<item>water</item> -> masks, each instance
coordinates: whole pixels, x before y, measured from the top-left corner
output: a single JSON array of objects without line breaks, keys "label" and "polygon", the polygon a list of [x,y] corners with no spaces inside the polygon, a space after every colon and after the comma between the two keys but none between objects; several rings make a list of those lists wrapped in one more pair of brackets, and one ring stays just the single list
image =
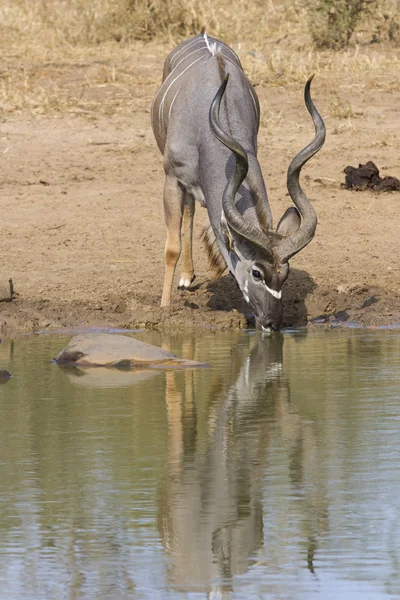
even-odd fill
[{"label": "water", "polygon": [[285,334],[268,338],[254,333],[202,333],[188,338],[151,336],[141,337],[184,356],[211,363],[211,368],[192,371],[117,373],[101,370],[84,374],[62,369],[50,362],[71,336],[32,336],[0,344],[0,369],[8,369],[14,377],[0,388],[0,600],[127,599],[315,599],[400,599],[400,332],[351,330]]}]

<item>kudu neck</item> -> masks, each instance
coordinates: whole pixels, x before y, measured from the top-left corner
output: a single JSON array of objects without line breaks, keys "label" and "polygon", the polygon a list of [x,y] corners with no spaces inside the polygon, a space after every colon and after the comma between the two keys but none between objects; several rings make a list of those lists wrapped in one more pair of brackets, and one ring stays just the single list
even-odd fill
[{"label": "kudu neck", "polygon": [[[222,205],[222,197],[225,189],[234,172],[236,162],[233,153],[216,140],[212,140],[213,144],[207,144],[207,150],[199,152],[201,183],[209,213],[214,211],[217,219],[221,217]],[[265,218],[268,228],[272,228],[272,216],[268,203],[266,190],[260,166],[254,149],[245,139],[242,143],[247,153],[249,165],[248,172],[235,197],[235,203],[237,210],[255,225],[260,225],[260,219],[259,212],[256,208],[257,204],[263,206],[266,214]]]}]

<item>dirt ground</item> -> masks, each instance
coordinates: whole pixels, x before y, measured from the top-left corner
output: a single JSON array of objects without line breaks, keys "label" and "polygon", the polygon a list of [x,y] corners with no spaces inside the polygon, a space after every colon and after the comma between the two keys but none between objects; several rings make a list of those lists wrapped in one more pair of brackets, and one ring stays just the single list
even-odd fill
[{"label": "dirt ground", "polygon": [[[163,282],[165,229],[162,205],[163,174],[162,161],[150,128],[150,104],[161,78],[163,61],[171,45],[138,45],[121,57],[99,57],[94,53],[64,61],[50,58],[32,63],[26,58],[7,56],[3,74],[29,77],[30,100],[13,109],[3,95],[0,123],[0,180],[1,200],[0,243],[0,284],[12,278],[17,296],[10,302],[0,302],[0,319],[2,336],[18,332],[81,326],[128,327],[192,326],[221,328],[244,327],[253,322],[231,276],[211,282],[198,234],[207,222],[206,210],[197,207],[195,237],[196,282],[192,291],[175,293],[170,309],[159,308]],[[355,192],[341,188],[344,167],[373,159],[384,175],[400,176],[400,88],[397,69],[379,71],[373,67],[377,49],[364,48],[373,71],[353,72],[348,69],[344,78],[324,75],[322,66],[313,83],[313,99],[326,121],[327,140],[323,150],[303,169],[302,184],[315,207],[319,223],[314,241],[291,261],[291,274],[284,291],[284,323],[299,327],[322,315],[320,321],[342,320],[373,326],[400,322],[400,218],[400,193]],[[287,167],[293,155],[313,137],[313,126],[303,104],[303,85],[299,82],[261,86],[255,69],[250,76],[260,97],[263,115],[259,137],[259,155],[276,223],[289,202],[285,186]],[[237,44],[235,50],[246,59],[248,48]],[[385,62],[390,64],[390,50]]]}]

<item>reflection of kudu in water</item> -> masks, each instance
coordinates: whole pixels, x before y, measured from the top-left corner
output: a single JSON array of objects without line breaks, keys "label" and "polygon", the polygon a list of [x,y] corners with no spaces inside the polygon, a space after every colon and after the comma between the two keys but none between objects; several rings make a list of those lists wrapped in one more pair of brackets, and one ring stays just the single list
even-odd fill
[{"label": "reflection of kudu in water", "polygon": [[[270,433],[270,424],[278,422],[288,451],[290,479],[295,488],[309,488],[312,492],[304,494],[305,502],[301,515],[305,528],[308,568],[314,573],[313,561],[318,535],[326,529],[326,508],[319,492],[318,467],[314,427],[304,423],[291,405],[289,383],[282,378],[283,337],[277,335],[266,339],[256,336],[247,338],[248,344],[233,345],[231,349],[231,372],[210,373],[216,377],[205,399],[200,396],[198,386],[202,373],[187,372],[184,389],[180,390],[175,373],[167,373],[167,398],[169,429],[167,471],[164,487],[159,497],[159,526],[164,545],[171,558],[170,580],[172,585],[186,589],[194,588],[229,596],[229,580],[234,576],[245,572],[263,544],[262,498]],[[225,579],[224,585],[212,586],[212,580]],[[200,405],[202,401],[210,403],[205,408]],[[262,555],[268,556],[269,552],[266,548]]]},{"label": "reflection of kudu in water", "polygon": [[[167,398],[169,422],[168,469],[165,486],[159,497],[159,526],[165,547],[172,557],[171,583],[187,588],[193,586],[211,591],[210,580],[217,578],[227,578],[245,572],[249,564],[249,559],[261,545],[263,536],[261,499],[268,441],[268,420],[273,412],[273,399],[278,392],[282,363],[282,337],[277,335],[267,339],[248,337],[248,344],[233,345],[231,349],[231,372],[212,372],[215,377],[206,398],[201,398],[196,385],[201,374],[187,373],[184,392],[179,392],[174,372],[167,374]],[[210,403],[204,410],[200,405],[202,401]],[[196,388],[196,404],[192,399]],[[249,354],[249,344],[254,344]]]}]

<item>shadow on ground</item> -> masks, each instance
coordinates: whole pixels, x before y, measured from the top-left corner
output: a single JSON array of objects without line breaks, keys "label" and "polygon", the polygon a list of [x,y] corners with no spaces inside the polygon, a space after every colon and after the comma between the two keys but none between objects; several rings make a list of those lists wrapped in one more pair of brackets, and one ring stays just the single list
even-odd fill
[{"label": "shadow on ground", "polygon": [[[308,319],[307,317],[308,313],[306,303],[307,296],[313,293],[317,286],[312,277],[305,271],[298,269],[291,269],[289,277],[283,288],[283,326],[306,326]],[[255,318],[246,302],[244,300],[241,292],[234,278],[229,274],[217,280],[211,281],[207,286],[207,291],[211,293],[207,306],[214,311],[231,311],[235,309],[245,316],[249,325],[255,325]]]}]

